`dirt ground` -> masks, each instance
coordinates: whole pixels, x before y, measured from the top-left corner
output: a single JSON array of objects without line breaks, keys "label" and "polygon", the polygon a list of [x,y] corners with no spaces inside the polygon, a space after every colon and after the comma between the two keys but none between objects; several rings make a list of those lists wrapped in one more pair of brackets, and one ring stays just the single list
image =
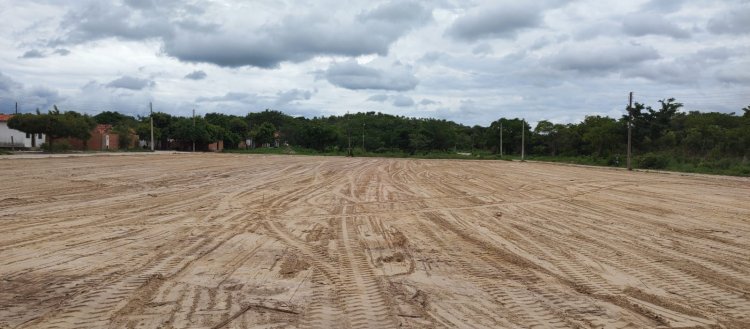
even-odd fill
[{"label": "dirt ground", "polygon": [[0,160],[0,328],[398,328],[534,328],[678,328],[693,327],[750,328],[750,183],[749,179],[638,172],[537,163],[209,154],[143,155]]}]

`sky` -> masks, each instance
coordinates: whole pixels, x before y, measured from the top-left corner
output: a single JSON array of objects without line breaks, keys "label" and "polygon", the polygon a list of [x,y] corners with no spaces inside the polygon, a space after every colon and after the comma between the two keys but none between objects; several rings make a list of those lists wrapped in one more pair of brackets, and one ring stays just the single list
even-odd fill
[{"label": "sky", "polygon": [[647,1],[574,0],[504,1],[328,1],[232,1],[124,0],[120,1],[0,0],[0,113],[11,113],[18,101],[19,112],[48,111],[55,103],[60,109],[95,114],[111,109],[133,115],[147,115],[151,101],[155,110],[185,116],[215,112],[239,115],[269,109],[306,117],[373,111],[398,115],[446,119],[469,125],[487,125],[501,117],[560,123],[578,122],[588,115],[623,116],[631,90],[635,101],[658,108],[658,100],[673,97],[687,110],[737,112],[750,104],[750,1],[651,0]]}]

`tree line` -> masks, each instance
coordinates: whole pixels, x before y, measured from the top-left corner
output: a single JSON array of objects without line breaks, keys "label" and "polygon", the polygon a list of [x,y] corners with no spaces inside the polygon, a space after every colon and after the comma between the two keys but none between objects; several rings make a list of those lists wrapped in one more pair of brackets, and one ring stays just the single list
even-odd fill
[{"label": "tree line", "polygon": [[[486,126],[469,126],[442,119],[416,118],[372,112],[306,118],[291,116],[275,110],[266,110],[241,116],[219,113],[210,113],[195,118],[172,115],[160,112],[153,113],[154,131],[157,149],[166,149],[173,145],[170,141],[192,141],[206,143],[222,140],[226,149],[240,148],[250,138],[256,146],[273,144],[277,138],[281,144],[314,150],[318,152],[344,152],[351,147],[361,152],[380,153],[424,154],[430,152],[463,152],[497,154],[502,150],[506,156],[520,154],[522,133],[526,135],[526,153],[532,156],[563,157],[588,157],[601,160],[613,166],[623,162],[626,149],[628,114],[615,118],[600,116],[588,116],[579,123],[557,124],[545,120],[539,121],[534,128],[519,118],[501,118]],[[684,105],[671,98],[660,101],[656,109],[638,102],[631,108],[633,149],[635,153],[653,155],[642,167],[657,166],[667,158],[685,159],[690,161],[703,160],[739,159],[745,162],[750,154],[750,106],[743,108],[741,114],[712,112],[682,111]],[[150,132],[150,116],[135,117],[108,110],[91,117],[71,111],[61,112],[56,108],[48,114],[23,114],[10,119],[12,126],[26,132],[45,133],[51,136],[85,138],[92,125],[97,123],[112,124],[116,131],[134,131],[144,140],[149,140]]]}]

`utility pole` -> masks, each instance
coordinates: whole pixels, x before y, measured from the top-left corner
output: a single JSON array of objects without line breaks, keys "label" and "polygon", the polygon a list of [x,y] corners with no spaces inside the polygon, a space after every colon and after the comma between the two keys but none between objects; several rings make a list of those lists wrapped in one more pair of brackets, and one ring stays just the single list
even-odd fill
[{"label": "utility pole", "polygon": [[362,135],[362,145],[363,153],[365,150],[365,128],[366,124],[364,123],[363,122]]},{"label": "utility pole", "polygon": [[150,131],[151,129],[150,143],[151,151],[154,151],[154,135],[153,116],[153,111],[152,104],[151,102],[149,103],[150,109]]},{"label": "utility pole", "polygon": [[192,152],[195,152],[195,110],[194,108],[192,113],[193,125],[193,139],[192,148]]},{"label": "utility pole", "polygon": [[351,143],[351,128],[350,123],[349,112],[347,111],[347,126],[348,146],[348,152],[347,156],[353,156],[352,152]]},{"label": "utility pole", "polygon": [[521,161],[524,161],[525,155],[525,119],[522,119],[522,136],[521,155]]},{"label": "utility pole", "polygon": [[500,125],[500,155],[502,158],[503,154],[503,124],[501,120]]},{"label": "utility pole", "polygon": [[629,92],[628,119],[628,130],[627,153],[627,170],[632,171],[631,157],[632,135],[632,121],[633,117],[632,110],[633,92]]}]

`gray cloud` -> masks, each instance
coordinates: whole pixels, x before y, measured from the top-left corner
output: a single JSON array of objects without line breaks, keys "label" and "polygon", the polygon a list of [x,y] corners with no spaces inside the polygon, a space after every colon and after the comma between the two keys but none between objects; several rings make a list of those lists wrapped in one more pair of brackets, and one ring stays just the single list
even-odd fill
[{"label": "gray cloud", "polygon": [[43,86],[37,86],[27,87],[23,84],[0,72],[0,109],[0,113],[7,109],[14,109],[16,101],[19,103],[19,110],[23,112],[30,112],[38,108],[42,110],[49,109],[52,105],[65,100],[65,97],[61,96],[57,90]]},{"label": "gray cloud", "polygon": [[22,58],[27,59],[37,58],[41,58],[45,57],[44,53],[36,49],[32,49],[27,51],[18,58]]},{"label": "gray cloud", "polygon": [[582,41],[591,40],[601,36],[610,36],[615,35],[615,31],[619,33],[622,28],[622,24],[616,24],[623,19],[618,17],[617,22],[611,19],[601,20],[599,21],[582,23],[576,30],[573,34],[575,40]]},{"label": "gray cloud", "polygon": [[717,47],[703,49],[677,57],[667,58],[637,64],[623,70],[624,75],[644,78],[656,82],[677,85],[690,85],[698,81],[704,81],[712,79],[725,83],[742,84],[746,71],[750,72],[750,69],[737,69],[743,67],[748,68],[747,63],[737,62],[739,56],[748,49],[738,48]]},{"label": "gray cloud", "polygon": [[70,54],[71,52],[70,50],[63,48],[57,48],[59,49],[55,49],[53,53],[62,56],[66,56]]},{"label": "gray cloud", "polygon": [[662,16],[654,14],[639,14],[628,16],[623,23],[623,31],[627,34],[633,36],[658,35],[669,36],[678,39],[688,38],[691,36],[688,31],[679,27],[674,23],[666,19]]},{"label": "gray cloud", "polygon": [[750,65],[745,65],[745,70],[731,70],[723,69],[718,71],[716,75],[717,80],[723,83],[742,85],[750,85],[750,71],[747,69],[750,69]]},{"label": "gray cloud", "polygon": [[156,84],[152,81],[147,79],[142,79],[129,76],[123,76],[110,82],[106,86],[110,88],[117,88],[133,90],[141,90],[148,87],[152,87]]},{"label": "gray cloud", "polygon": [[148,9],[155,8],[156,4],[154,0],[124,0],[124,3],[130,7],[134,8],[143,9]]},{"label": "gray cloud", "polygon": [[377,94],[371,96],[367,99],[368,101],[381,102],[381,103],[386,101],[389,97],[387,95],[383,94]]},{"label": "gray cloud", "polygon": [[709,21],[707,26],[709,31],[715,34],[743,34],[750,33],[750,10],[750,6],[746,2],[745,4],[737,6],[737,8],[731,8],[723,12]]},{"label": "gray cloud", "polygon": [[382,70],[361,65],[354,61],[349,61],[345,62],[332,64],[325,73],[326,79],[332,84],[339,87],[353,90],[364,89],[372,89],[402,91],[411,90],[415,88],[418,83],[418,80],[411,71],[411,69],[402,65],[398,65],[386,70]]},{"label": "gray cloud", "polygon": [[11,78],[9,76],[5,75],[1,72],[0,73],[0,91],[5,92],[10,92],[14,89],[17,89],[22,87],[22,85]]},{"label": "gray cloud", "polygon": [[200,97],[195,100],[198,102],[237,102],[245,100],[256,97],[258,95],[249,93],[239,92],[229,92],[222,96],[208,97]]},{"label": "gray cloud", "polygon": [[650,11],[662,13],[670,13],[675,12],[681,9],[686,1],[684,0],[652,0],[641,6],[641,11]]},{"label": "gray cloud", "polygon": [[487,8],[481,7],[456,19],[446,32],[446,35],[456,39],[470,41],[474,41],[479,39],[502,38],[514,38],[518,32],[524,29],[536,27],[542,23],[542,8],[530,2],[522,4],[512,3],[508,3]]},{"label": "gray cloud", "polygon": [[424,54],[419,60],[419,62],[428,63],[433,63],[437,61],[442,57],[445,56],[445,53],[432,51]]},{"label": "gray cloud", "polygon": [[391,98],[393,98],[393,102],[392,104],[397,107],[409,107],[414,105],[415,103],[412,98],[407,96],[401,95],[396,95]]},{"label": "gray cloud", "polygon": [[196,70],[188,74],[184,77],[185,79],[196,80],[201,80],[206,78],[208,76],[207,75],[204,71],[200,70]]},{"label": "gray cloud", "polygon": [[493,53],[493,49],[492,46],[486,43],[483,43],[478,45],[472,49],[472,53],[476,55],[488,55]]},{"label": "gray cloud", "polygon": [[190,12],[189,5],[141,0],[127,0],[124,6],[101,3],[94,3],[83,8],[69,11],[60,24],[60,29],[65,31],[64,35],[52,40],[49,45],[85,43],[91,41],[109,38],[128,40],[160,39],[163,43],[163,53],[186,62],[205,62],[227,67],[253,66],[264,68],[276,68],[281,62],[301,62],[319,55],[332,55],[355,56],[370,54],[386,55],[391,44],[406,32],[431,20],[431,10],[415,1],[394,1],[382,4],[369,10],[364,10],[354,17],[332,17],[326,12],[284,16],[275,23],[266,23],[249,35],[245,29],[225,27],[212,22],[203,22],[189,16],[180,15],[170,20],[172,12]]},{"label": "gray cloud", "polygon": [[164,39],[164,50],[166,54],[188,62],[206,62],[228,67],[253,66],[263,68],[277,68],[281,62],[301,62],[319,55],[357,56],[371,54],[387,55],[390,45],[408,31],[427,22],[431,17],[431,11],[418,3],[395,1],[384,4],[369,11],[364,11],[353,20],[333,19],[326,13],[284,17],[276,24],[266,25],[249,36],[245,31],[222,31],[213,34],[180,32],[173,37]]},{"label": "gray cloud", "polygon": [[284,105],[295,101],[302,100],[309,100],[312,96],[312,92],[308,90],[293,89],[291,90],[285,91],[277,93],[276,105]]},{"label": "gray cloud", "polygon": [[214,23],[206,23],[198,21],[194,19],[184,19],[175,22],[176,26],[177,26],[182,30],[194,32],[207,33],[215,33],[220,32],[221,25]]},{"label": "gray cloud", "polygon": [[50,45],[84,43],[90,41],[113,37],[126,40],[140,40],[167,37],[173,34],[174,30],[168,21],[161,15],[137,15],[127,7],[95,2],[79,11],[74,9],[67,13],[60,24],[60,29],[65,30],[65,35],[50,42]]},{"label": "gray cloud", "polygon": [[419,2],[415,1],[390,1],[379,6],[369,11],[364,11],[359,17],[361,21],[378,21],[387,24],[396,24],[404,26],[417,26],[422,24],[432,18],[431,11]]},{"label": "gray cloud", "polygon": [[585,72],[604,72],[615,71],[628,66],[650,60],[659,59],[660,55],[654,47],[632,44],[625,44],[621,45],[597,46],[568,46],[561,49],[559,53],[548,60],[557,69]]},{"label": "gray cloud", "polygon": [[439,104],[441,102],[434,101],[430,99],[422,99],[419,103],[419,104],[424,106],[435,105]]}]

